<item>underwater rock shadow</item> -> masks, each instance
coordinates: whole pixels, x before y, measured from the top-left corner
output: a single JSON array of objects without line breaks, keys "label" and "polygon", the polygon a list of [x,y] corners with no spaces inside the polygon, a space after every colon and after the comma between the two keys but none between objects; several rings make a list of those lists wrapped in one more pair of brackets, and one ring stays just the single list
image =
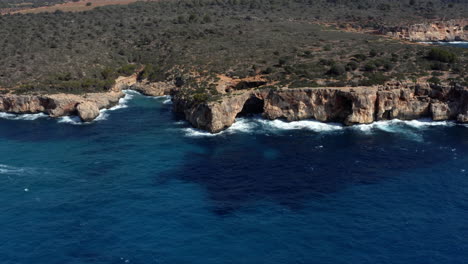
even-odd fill
[{"label": "underwater rock shadow", "polygon": [[[188,153],[185,158],[185,163],[180,169],[158,176],[158,185],[172,178],[201,185],[207,192],[207,196],[213,204],[213,213],[224,216],[259,200],[271,201],[294,210],[301,210],[306,200],[323,198],[356,184],[375,184],[387,178],[399,175],[401,171],[439,162],[449,158],[441,153],[426,155],[407,149],[418,148],[417,142],[405,142],[405,148],[401,148],[401,138],[396,135],[379,136],[369,139],[369,135],[354,135],[350,133],[336,137],[332,135],[318,138],[298,135],[294,140],[279,136],[257,136],[246,140],[247,135],[241,136],[240,140],[230,139],[229,144],[219,144],[224,140],[215,138],[206,138],[199,140],[199,144],[205,151],[201,153]],[[269,149],[275,150],[273,155],[266,155]]]}]

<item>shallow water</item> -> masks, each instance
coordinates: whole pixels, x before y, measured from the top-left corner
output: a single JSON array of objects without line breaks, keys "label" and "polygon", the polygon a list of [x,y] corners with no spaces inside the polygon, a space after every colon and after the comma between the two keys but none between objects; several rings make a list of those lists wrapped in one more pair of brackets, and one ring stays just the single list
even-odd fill
[{"label": "shallow water", "polygon": [[339,125],[305,121],[289,123],[251,118],[241,119],[230,129],[216,136],[191,128],[171,112],[168,98],[153,98],[131,93],[120,106],[112,110],[104,111],[99,121],[85,124],[41,117],[21,121],[22,116],[4,116],[0,121],[0,227],[0,263],[301,263],[466,263],[468,250],[468,127],[447,122],[411,121],[393,121],[346,128]]}]

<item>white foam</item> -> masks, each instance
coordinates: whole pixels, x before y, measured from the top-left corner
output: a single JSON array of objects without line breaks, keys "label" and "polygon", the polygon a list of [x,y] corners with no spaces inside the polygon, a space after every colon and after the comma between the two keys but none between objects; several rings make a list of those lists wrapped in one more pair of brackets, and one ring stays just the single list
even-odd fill
[{"label": "white foam", "polygon": [[452,41],[448,42],[444,42],[452,45],[468,45],[468,41]]},{"label": "white foam", "polygon": [[429,119],[421,119],[419,120],[412,120],[406,121],[398,120],[401,122],[409,126],[416,128],[426,128],[434,126],[455,126],[456,124],[455,122],[451,121],[433,121]]},{"label": "white foam", "polygon": [[[414,120],[406,121],[397,119],[385,121],[379,121],[369,124],[354,125],[348,127],[335,123],[326,123],[313,120],[306,120],[289,122],[281,120],[266,120],[259,117],[253,118],[238,118],[234,124],[227,129],[215,134],[192,128],[184,128],[185,135],[192,137],[209,137],[227,134],[242,133],[254,133],[265,134],[293,130],[307,130],[320,133],[328,133],[349,130],[355,130],[367,134],[371,134],[377,131],[384,131],[390,133],[400,133],[419,142],[424,138],[417,131],[436,126],[453,126],[457,125],[454,121],[434,121],[427,119]],[[462,124],[462,126],[468,126],[468,124]],[[182,122],[183,125],[188,123]],[[181,122],[176,123],[181,124]]]},{"label": "white foam", "polygon": [[209,132],[194,128],[184,128],[183,130],[186,136],[193,137],[209,137],[222,135],[224,132],[224,131],[214,134]]},{"label": "white foam", "polygon": [[81,121],[81,119],[77,116],[65,116],[57,118],[57,122],[60,123],[70,124],[75,125],[81,125],[85,124],[85,123]]},{"label": "white foam", "polygon": [[398,132],[402,132],[403,130],[407,130],[408,127],[413,128],[419,129],[423,129],[435,126],[454,126],[457,124],[452,121],[433,121],[429,119],[409,120],[410,121],[395,119],[391,120],[383,121],[377,121],[370,124],[365,124],[350,126],[350,128],[359,130],[365,132],[370,132],[376,129],[394,133]]},{"label": "white foam", "polygon": [[26,170],[22,168],[18,168],[2,164],[0,164],[0,174],[11,174],[16,175],[23,174],[25,171]]},{"label": "white foam", "polygon": [[232,126],[220,132],[215,134],[192,128],[184,128],[185,135],[192,137],[209,137],[227,134],[242,133],[261,133],[276,132],[288,130],[301,130],[299,129],[309,130],[317,132],[330,132],[344,129],[342,125],[333,123],[325,123],[313,120],[308,120],[288,122],[280,120],[267,120],[256,117],[254,118],[238,118]]},{"label": "white foam", "polygon": [[0,112],[0,118],[12,120],[36,120],[36,119],[48,117],[48,115],[44,114],[44,113],[28,114],[14,114],[10,113]]},{"label": "white foam", "polygon": [[218,133],[212,133],[204,131],[199,129],[191,128],[184,128],[183,131],[184,131],[186,136],[193,137],[210,137],[222,135],[226,134],[241,133],[249,133],[255,131],[258,125],[255,123],[256,119],[242,118],[240,118],[236,120],[236,121],[233,125],[226,129]]},{"label": "white foam", "polygon": [[124,97],[120,98],[118,104],[106,110],[114,111],[115,110],[126,108],[128,107],[127,103],[136,95],[140,95],[140,93],[136,91],[132,90],[123,90],[123,91],[125,95]]},{"label": "white foam", "polygon": [[307,120],[287,122],[282,120],[269,120],[259,119],[258,121],[262,126],[268,130],[309,130],[317,132],[328,132],[342,130],[343,126],[339,124],[333,123],[327,123],[321,122],[314,120]]}]

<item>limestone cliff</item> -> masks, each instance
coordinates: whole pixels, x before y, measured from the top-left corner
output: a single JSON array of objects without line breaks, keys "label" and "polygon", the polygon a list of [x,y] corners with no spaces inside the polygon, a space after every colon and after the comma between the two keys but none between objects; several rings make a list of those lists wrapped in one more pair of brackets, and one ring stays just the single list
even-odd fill
[{"label": "limestone cliff", "polygon": [[139,92],[145,95],[150,96],[158,96],[169,95],[173,93],[175,91],[176,87],[173,83],[167,82],[150,82],[147,80],[143,80],[139,82],[136,82],[129,87],[131,89]]},{"label": "limestone cliff", "polygon": [[184,114],[186,118],[194,127],[214,132],[218,132],[232,125],[238,115],[250,113],[261,113],[266,119],[284,119],[290,121],[306,119],[314,119],[325,122],[341,122],[347,125],[371,123],[380,120],[398,119],[407,120],[427,117],[436,120],[457,120],[461,122],[468,122],[468,89],[464,87],[455,87],[431,86],[427,84],[415,85],[395,83],[384,86],[345,88],[330,88],[272,89],[244,91],[224,96],[220,101],[197,104],[192,103],[179,96],[174,96],[174,110]]},{"label": "limestone cliff", "polygon": [[390,83],[382,86],[362,87],[319,88],[299,88],[265,89],[257,88],[226,91],[217,101],[197,102],[191,100],[173,84],[167,83],[159,83],[137,82],[135,76],[124,78],[119,78],[114,87],[110,91],[103,93],[91,93],[80,95],[61,94],[43,95],[20,95],[8,94],[0,95],[0,111],[14,113],[46,113],[53,117],[69,115],[78,115],[84,121],[91,121],[99,115],[99,109],[107,108],[116,104],[123,95],[122,89],[134,89],[148,95],[155,96],[173,94],[173,110],[184,115],[186,119],[195,127],[215,133],[227,128],[233,124],[238,116],[250,114],[262,114],[265,119],[283,119],[291,121],[310,119],[326,122],[341,122],[346,125],[365,124],[381,120],[399,119],[406,120],[422,118],[431,118],[435,120],[455,120],[459,122],[468,123],[468,88],[459,86],[446,86],[423,84],[401,83]]},{"label": "limestone cliff", "polygon": [[71,115],[78,115],[82,120],[87,122],[95,119],[99,114],[99,109],[108,108],[118,103],[119,99],[124,96],[122,89],[128,88],[136,83],[136,76],[120,77],[116,80],[114,87],[107,92],[101,93],[89,93],[81,95],[69,94],[55,94],[33,95],[27,94],[23,95],[9,94],[0,95],[0,111],[19,114],[30,113],[45,113],[53,117],[57,117]]},{"label": "limestone cliff", "polygon": [[457,20],[452,20],[435,22],[431,22],[412,25],[389,28],[383,29],[381,33],[394,37],[405,40],[422,42],[437,41],[468,41],[468,19],[459,19]]}]

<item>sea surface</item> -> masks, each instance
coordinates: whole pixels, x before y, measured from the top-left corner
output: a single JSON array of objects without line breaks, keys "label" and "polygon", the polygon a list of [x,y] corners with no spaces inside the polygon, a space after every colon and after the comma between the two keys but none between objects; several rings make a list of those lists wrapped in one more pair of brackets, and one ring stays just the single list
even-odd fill
[{"label": "sea surface", "polygon": [[239,118],[232,128],[216,135],[193,129],[184,121],[172,113],[170,97],[146,97],[127,90],[127,96],[114,108],[103,111],[97,121],[85,125],[73,117],[52,119],[44,115],[22,115],[0,114],[0,264],[163,263],[317,263],[466,264],[468,259],[468,126],[447,122],[432,122],[427,120],[405,121],[396,120],[352,127],[308,121],[292,122],[262,120],[258,117]]},{"label": "sea surface", "polygon": [[468,42],[466,41],[455,41],[451,42],[424,42],[430,44],[446,46],[450,46],[464,48],[468,48]]},{"label": "sea surface", "polygon": [[308,121],[293,122],[267,121],[257,117],[239,119],[234,126],[221,134],[215,135],[193,129],[171,112],[170,98],[164,97],[146,97],[127,90],[127,95],[116,108],[102,112],[98,121],[84,125],[73,118],[52,119],[42,115],[2,115],[0,122],[0,264],[25,263],[264,263],[467,263],[468,253],[468,127],[449,122],[432,122],[425,120],[405,122],[396,120],[352,127]]}]

